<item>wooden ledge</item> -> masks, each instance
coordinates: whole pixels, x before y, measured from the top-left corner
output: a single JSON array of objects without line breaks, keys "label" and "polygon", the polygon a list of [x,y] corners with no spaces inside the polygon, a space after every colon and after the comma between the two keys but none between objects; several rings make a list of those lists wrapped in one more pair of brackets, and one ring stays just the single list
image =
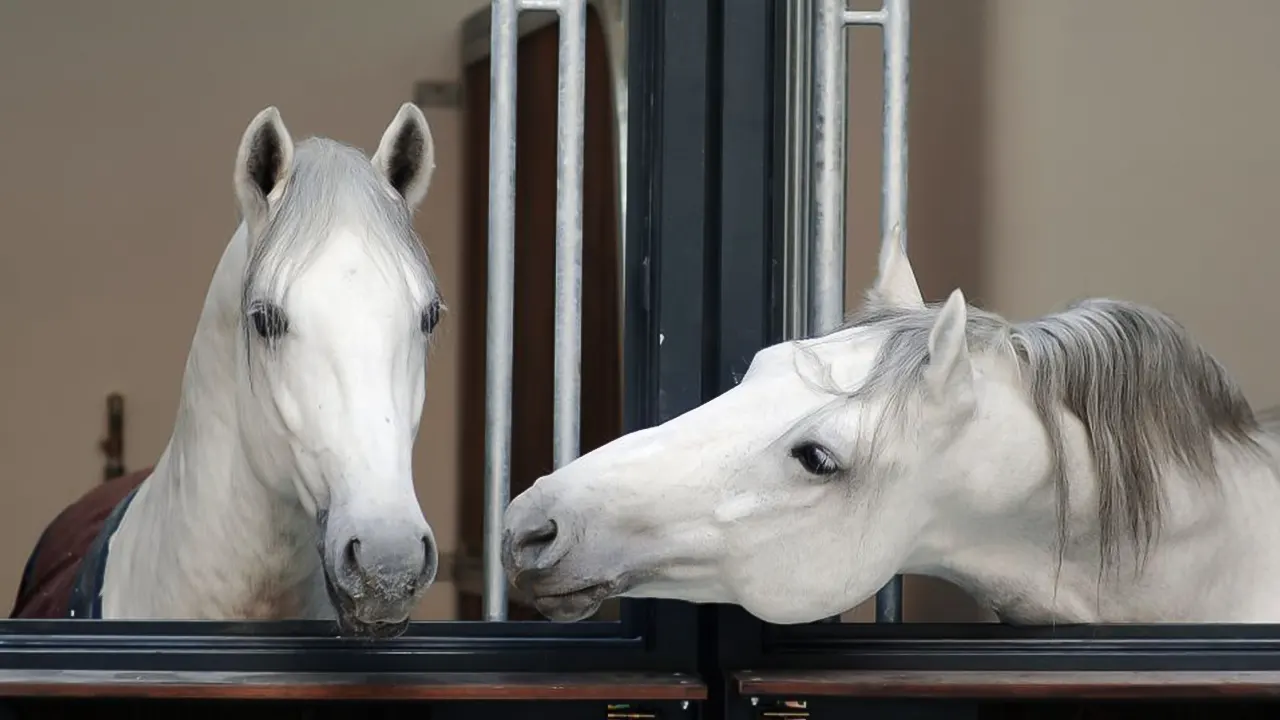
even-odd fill
[{"label": "wooden ledge", "polygon": [[1263,698],[1280,696],[1280,672],[1180,672],[972,671],[745,671],[734,674],[741,694],[748,696],[802,697],[827,696],[878,698],[1064,699],[1102,700],[1107,699]]},{"label": "wooden ledge", "polygon": [[0,670],[0,697],[119,697],[184,699],[252,699],[437,700],[572,700],[629,701],[704,700],[707,695],[705,684],[692,676],[666,673],[268,673]]}]

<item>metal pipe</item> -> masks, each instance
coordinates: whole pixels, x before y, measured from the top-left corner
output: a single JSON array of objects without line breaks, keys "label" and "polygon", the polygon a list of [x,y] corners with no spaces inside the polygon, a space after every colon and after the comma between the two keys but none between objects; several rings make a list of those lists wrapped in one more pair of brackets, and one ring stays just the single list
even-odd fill
[{"label": "metal pipe", "polygon": [[784,287],[783,308],[783,334],[786,339],[800,338],[809,335],[809,279],[811,272],[809,254],[811,238],[809,231],[810,208],[810,140],[814,114],[812,104],[813,0],[793,0],[785,5],[783,40],[784,73],[782,80],[785,93],[783,175],[783,267]]},{"label": "metal pipe", "polygon": [[[884,80],[881,236],[885,241],[896,235],[891,229],[898,227],[905,245],[907,229],[907,97],[909,58],[909,0],[886,0],[879,11],[855,11],[846,9],[844,0],[814,0],[812,38],[813,120],[809,154],[813,176],[810,209],[811,253],[809,259],[809,334],[823,334],[834,330],[842,320],[844,309],[845,190],[847,177],[846,150],[847,65],[846,26],[882,26],[884,30]],[[898,575],[876,594],[876,622],[901,622],[902,578]],[[795,194],[789,190],[785,200],[792,202]],[[789,224],[787,230],[794,232],[796,225]]]},{"label": "metal pipe", "polygon": [[872,11],[861,11],[847,10],[843,15],[845,25],[860,26],[866,26],[883,25],[886,17],[886,10],[882,7],[880,10]]},{"label": "metal pipe", "polygon": [[556,275],[555,279],[553,461],[555,469],[566,465],[578,456],[579,449],[583,241],[583,181],[585,118],[586,0],[560,0],[557,144]]},{"label": "metal pipe", "polygon": [[516,67],[520,0],[492,0],[491,34],[490,140],[486,354],[484,540],[484,618],[488,621],[501,621],[507,619],[507,586],[501,560],[501,537],[504,512],[509,502],[512,411],[514,298],[516,102]]},{"label": "metal pipe", "polygon": [[[910,19],[909,0],[884,0],[884,79],[881,242],[891,242],[899,238],[905,249],[907,240],[908,128],[907,120]],[[902,622],[902,578],[899,574],[877,594],[876,622],[897,623]]]},{"label": "metal pipe", "polygon": [[903,246],[907,244],[908,127],[907,110],[908,98],[910,13],[908,0],[885,0],[886,19],[884,27],[884,79],[883,168],[882,239],[887,242],[896,235],[894,228],[899,227]]},{"label": "metal pipe", "polygon": [[810,258],[810,334],[826,334],[837,328],[844,315],[844,292],[846,149],[847,65],[844,0],[814,0],[813,17],[813,123],[810,144],[813,171],[810,227],[812,242]]}]

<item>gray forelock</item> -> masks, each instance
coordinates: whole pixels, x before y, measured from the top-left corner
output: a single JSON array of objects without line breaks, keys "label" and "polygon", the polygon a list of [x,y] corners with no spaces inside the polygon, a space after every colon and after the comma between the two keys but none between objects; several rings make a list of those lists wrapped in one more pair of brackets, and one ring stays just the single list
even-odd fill
[{"label": "gray forelock", "polygon": [[434,275],[425,250],[413,229],[410,209],[360,150],[327,138],[309,138],[296,145],[291,176],[260,238],[256,239],[247,263],[242,290],[242,305],[246,307],[253,299],[264,296],[280,303],[292,282],[342,222],[357,222],[372,257],[385,264],[387,272],[403,272],[407,280],[435,290]]},{"label": "gray forelock", "polygon": [[[1125,539],[1138,548],[1139,564],[1159,530],[1163,505],[1161,470],[1176,462],[1211,483],[1218,479],[1214,446],[1216,440],[1261,453],[1258,421],[1246,398],[1221,365],[1166,314],[1136,304],[1108,299],[1089,299],[1031,322],[1013,324],[993,313],[969,306],[966,333],[972,354],[991,351],[1012,353],[1019,365],[1021,375],[1049,437],[1058,504],[1059,546],[1066,547],[1068,486],[1061,408],[1078,418],[1087,433],[1099,489],[1099,517],[1104,568],[1114,563]],[[919,394],[928,357],[928,338],[942,304],[904,309],[884,302],[873,293],[844,327],[872,329],[884,340],[867,380],[852,395],[877,395],[889,399],[886,423],[899,419]]]}]

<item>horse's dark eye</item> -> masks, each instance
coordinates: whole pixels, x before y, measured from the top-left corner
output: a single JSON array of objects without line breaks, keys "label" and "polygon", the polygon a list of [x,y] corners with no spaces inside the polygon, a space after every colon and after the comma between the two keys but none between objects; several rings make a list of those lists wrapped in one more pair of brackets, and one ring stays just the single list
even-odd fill
[{"label": "horse's dark eye", "polygon": [[266,303],[257,303],[252,306],[249,313],[249,317],[257,334],[265,340],[274,340],[278,339],[287,333],[289,328],[288,321],[283,310],[274,304]]},{"label": "horse's dark eye", "polygon": [[790,453],[793,458],[797,460],[806,471],[814,475],[823,476],[834,474],[841,469],[830,451],[815,443],[804,443],[793,448]]},{"label": "horse's dark eye", "polygon": [[440,320],[441,306],[439,300],[433,300],[431,303],[422,313],[420,321],[420,326],[422,333],[430,335],[433,331]]}]

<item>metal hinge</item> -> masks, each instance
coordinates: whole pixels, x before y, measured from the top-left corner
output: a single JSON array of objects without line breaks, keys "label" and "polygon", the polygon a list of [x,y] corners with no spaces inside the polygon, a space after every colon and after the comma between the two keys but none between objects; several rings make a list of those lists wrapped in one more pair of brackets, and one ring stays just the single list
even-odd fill
[{"label": "metal hinge", "polygon": [[648,710],[634,704],[624,703],[607,705],[606,720],[656,720],[660,717],[656,712]]},{"label": "metal hinge", "polygon": [[758,711],[757,718],[772,720],[807,720],[810,716],[807,705],[807,701],[801,700],[779,700],[757,705]]}]

